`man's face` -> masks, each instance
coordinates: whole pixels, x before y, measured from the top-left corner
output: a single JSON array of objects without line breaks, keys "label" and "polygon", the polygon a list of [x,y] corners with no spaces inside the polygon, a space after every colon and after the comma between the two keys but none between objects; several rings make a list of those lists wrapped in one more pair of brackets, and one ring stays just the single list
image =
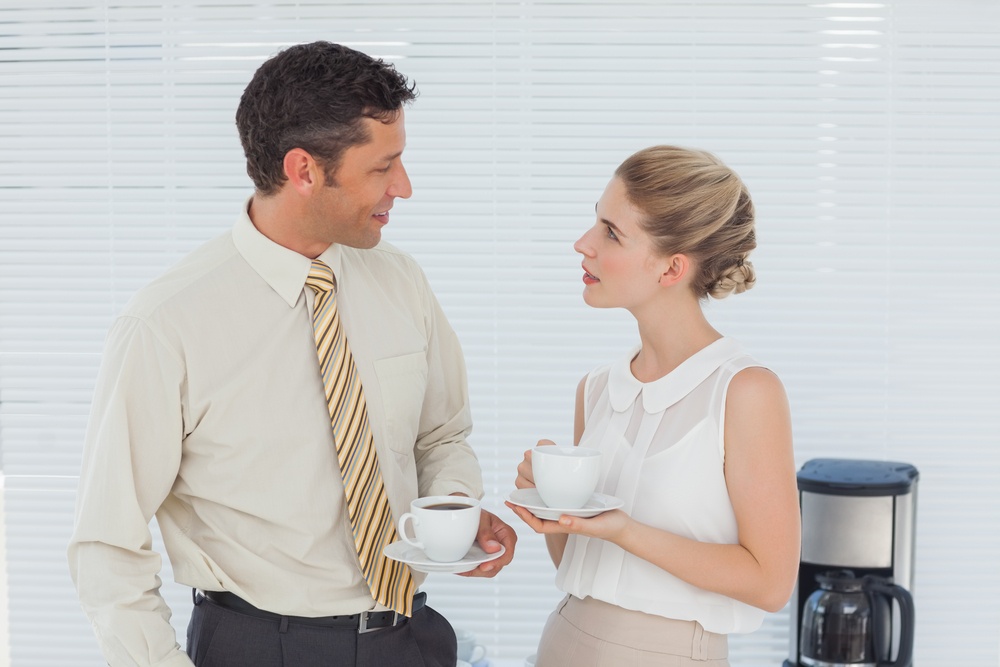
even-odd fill
[{"label": "man's face", "polygon": [[389,212],[396,197],[409,198],[413,191],[401,158],[405,143],[404,115],[401,111],[392,123],[386,123],[368,118],[362,120],[371,139],[367,143],[350,147],[343,154],[339,165],[332,177],[332,183],[321,187],[313,203],[311,219],[314,236],[327,243],[337,243],[358,248],[372,248],[381,240],[381,230],[389,222]]}]

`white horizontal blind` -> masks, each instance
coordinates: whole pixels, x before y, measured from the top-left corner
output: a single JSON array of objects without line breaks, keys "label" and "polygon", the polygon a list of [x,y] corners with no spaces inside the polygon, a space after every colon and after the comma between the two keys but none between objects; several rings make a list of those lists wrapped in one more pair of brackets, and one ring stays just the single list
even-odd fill
[{"label": "white horizontal blind", "polygon": [[[0,263],[0,454],[5,485],[11,655],[14,666],[103,665],[66,573],[65,559],[83,431],[105,330],[130,294],[201,242],[228,228],[249,187],[232,119],[241,90],[261,61],[286,44],[321,39],[339,41],[394,62],[422,91],[406,120],[413,200],[398,203],[386,236],[423,264],[466,349],[476,425],[472,441],[483,463],[489,502],[496,504],[511,490],[516,462],[537,437],[570,438],[574,385],[588,369],[620,354],[635,336],[623,313],[588,310],[580,301],[579,261],[570,244],[592,222],[593,206],[614,167],[630,152],[656,142],[712,149],[746,177],[759,213],[758,286],[749,293],[710,306],[710,317],[783,376],[792,402],[798,464],[820,455],[904,460],[920,468],[916,569],[917,665],[997,665],[1000,628],[998,401],[1000,294],[995,280],[1000,160],[1000,10],[994,2],[596,2],[191,2],[6,0],[0,9]],[[431,602],[457,625],[475,631],[497,665],[520,665],[558,596],[540,538],[522,530],[516,562],[493,582],[431,575]],[[780,612],[755,634],[732,639],[733,665],[772,667],[787,656],[788,615]],[[164,588],[182,642],[190,592],[173,584],[165,559]]]}]

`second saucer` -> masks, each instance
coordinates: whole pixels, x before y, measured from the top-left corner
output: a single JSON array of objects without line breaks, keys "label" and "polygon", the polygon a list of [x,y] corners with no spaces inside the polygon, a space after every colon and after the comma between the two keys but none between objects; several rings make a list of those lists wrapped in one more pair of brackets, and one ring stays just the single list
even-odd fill
[{"label": "second saucer", "polygon": [[624,505],[624,501],[615,497],[600,493],[594,493],[583,507],[578,509],[568,509],[550,508],[545,505],[536,489],[532,488],[513,490],[506,498],[513,504],[527,509],[538,518],[545,520],[557,520],[562,514],[584,518],[592,517],[604,512],[619,508]]}]

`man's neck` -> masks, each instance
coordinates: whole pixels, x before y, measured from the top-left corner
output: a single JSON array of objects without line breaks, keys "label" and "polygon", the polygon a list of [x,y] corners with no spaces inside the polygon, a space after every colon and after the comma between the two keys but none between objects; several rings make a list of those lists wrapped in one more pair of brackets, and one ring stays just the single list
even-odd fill
[{"label": "man's neck", "polygon": [[325,243],[311,240],[302,233],[301,228],[307,217],[302,207],[280,192],[266,197],[256,192],[251,199],[248,209],[248,215],[255,228],[271,241],[305,256],[313,260],[329,247],[329,243]]}]

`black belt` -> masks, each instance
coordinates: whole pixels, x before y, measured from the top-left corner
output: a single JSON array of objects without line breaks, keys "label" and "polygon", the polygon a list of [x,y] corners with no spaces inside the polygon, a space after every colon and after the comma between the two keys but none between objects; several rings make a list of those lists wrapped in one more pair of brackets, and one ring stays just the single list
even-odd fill
[{"label": "black belt", "polygon": [[[355,629],[359,633],[397,626],[407,621],[407,617],[391,610],[385,611],[364,611],[358,614],[320,617],[285,616],[260,609],[232,593],[224,591],[202,591],[203,596],[218,605],[233,611],[255,617],[279,622],[282,633],[289,623],[317,626]],[[412,612],[416,612],[426,605],[426,592],[419,592],[413,596]],[[193,597],[196,605],[201,603],[196,593],[193,589]]]}]

